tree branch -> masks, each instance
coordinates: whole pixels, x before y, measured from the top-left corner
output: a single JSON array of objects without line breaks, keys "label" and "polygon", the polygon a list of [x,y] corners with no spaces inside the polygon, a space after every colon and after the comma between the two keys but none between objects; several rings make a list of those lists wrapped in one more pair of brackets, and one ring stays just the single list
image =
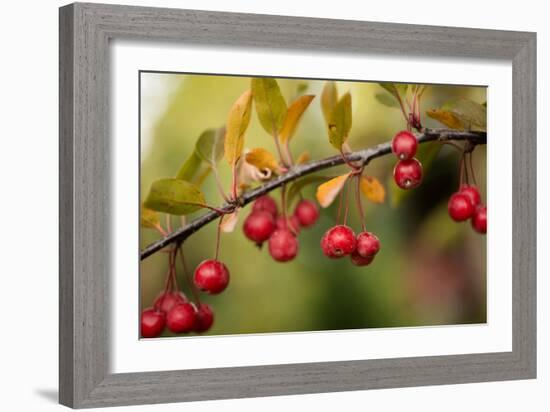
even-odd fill
[{"label": "tree branch", "polygon": [[[259,197],[283,185],[293,181],[303,176],[325,169],[344,164],[344,160],[341,154],[292,167],[288,172],[273,179],[261,186],[242,194],[239,198],[237,203],[227,203],[218,208],[221,212],[231,212],[236,206],[242,207]],[[215,211],[211,211],[192,221],[186,225],[144,248],[141,252],[141,260],[145,259],[173,242],[181,243],[198,230],[221,215]],[[419,144],[432,141],[468,140],[472,145],[486,144],[486,132],[473,132],[444,129],[424,129],[423,133],[417,135]],[[346,154],[346,160],[354,162],[359,162],[364,165],[368,164],[371,160],[391,153],[391,142],[386,142],[373,147]]]}]

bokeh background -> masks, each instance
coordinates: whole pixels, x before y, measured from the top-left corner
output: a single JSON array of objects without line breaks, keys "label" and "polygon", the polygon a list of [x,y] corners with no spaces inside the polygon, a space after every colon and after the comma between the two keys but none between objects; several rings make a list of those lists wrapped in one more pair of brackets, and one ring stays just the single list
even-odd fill
[{"label": "bokeh background", "polygon": [[[367,229],[377,234],[381,242],[381,250],[372,264],[366,267],[354,267],[348,259],[332,260],[322,256],[319,242],[324,232],[335,223],[337,203],[324,210],[314,228],[304,230],[299,234],[300,250],[297,259],[288,263],[278,263],[272,260],[266,249],[260,250],[242,234],[242,223],[251,206],[246,207],[234,232],[222,235],[220,258],[231,270],[231,282],[225,292],[216,296],[201,295],[215,310],[215,322],[208,335],[462,324],[486,322],[486,238],[474,232],[468,223],[454,223],[447,214],[447,200],[458,187],[459,152],[444,145],[433,162],[426,167],[424,181],[419,188],[405,193],[396,187],[391,176],[396,158],[388,156],[373,161],[366,169],[366,174],[377,177],[385,184],[387,192],[386,204],[376,205],[363,200]],[[224,125],[229,107],[250,85],[250,77],[157,73],[141,72],[141,111],[141,197],[145,198],[153,180],[164,177],[173,177],[182,163],[193,151],[196,140],[205,129]],[[377,84],[366,82],[337,82],[339,94],[351,91],[353,106],[353,125],[348,143],[355,150],[390,140],[396,132],[405,128],[405,123],[399,110],[382,105],[375,96],[386,92]],[[325,81],[298,79],[277,79],[288,105],[300,92],[317,95],[306,112],[290,144],[295,157],[306,149],[313,160],[337,153],[328,142],[320,105],[320,94]],[[158,253],[140,263],[140,309],[148,308],[163,288],[167,264],[167,254]],[[486,101],[486,89],[482,87],[432,85],[424,92],[421,111],[438,107],[451,100],[463,97],[482,103]],[[183,247],[191,270],[203,260],[214,257],[216,224],[210,224],[188,239]],[[246,136],[245,148],[263,147],[275,153],[272,138],[262,128],[254,111]],[[476,147],[473,158],[477,181],[484,202],[486,190],[486,148]],[[201,186],[209,203],[215,205],[222,203],[211,175]],[[159,238],[157,231],[141,228],[140,244],[142,248]],[[230,170],[223,158],[219,165],[220,177],[226,188],[230,186]],[[357,212],[351,203],[349,225],[357,231],[361,228]],[[178,265],[178,281],[184,292],[192,296],[182,271]],[[428,127],[444,127],[424,114],[422,123]],[[303,190],[304,196],[314,200],[315,186]],[[346,169],[336,168],[322,173],[335,176]],[[439,143],[422,144],[422,150],[430,150]]]}]

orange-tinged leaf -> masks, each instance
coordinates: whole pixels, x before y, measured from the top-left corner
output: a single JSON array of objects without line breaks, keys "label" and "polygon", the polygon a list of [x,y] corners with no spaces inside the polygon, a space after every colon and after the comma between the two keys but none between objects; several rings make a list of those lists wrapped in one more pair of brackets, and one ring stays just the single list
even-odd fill
[{"label": "orange-tinged leaf", "polygon": [[246,162],[256,167],[257,169],[262,170],[268,169],[277,172],[279,169],[279,165],[274,155],[267,150],[262,148],[255,148],[248,152],[245,156]]},{"label": "orange-tinged leaf", "polygon": [[464,128],[464,126],[460,119],[451,112],[447,110],[437,109],[431,109],[426,112],[428,116],[440,122],[446,126],[452,129],[460,129]]},{"label": "orange-tinged leaf", "polygon": [[340,191],[341,191],[351,173],[346,173],[346,174],[336,177],[322,184],[317,188],[316,197],[320,205],[324,208],[330,206]]},{"label": "orange-tinged leaf", "polygon": [[332,112],[338,100],[338,94],[336,84],[332,81],[326,82],[322,92],[321,99],[321,106],[324,118],[326,123],[329,124],[332,114]]},{"label": "orange-tinged leaf", "polygon": [[385,188],[382,184],[377,178],[373,177],[366,176],[361,178],[360,184],[360,188],[363,195],[369,200],[374,203],[384,203],[386,194]]},{"label": "orange-tinged leaf", "polygon": [[298,156],[298,157],[296,161],[296,164],[301,165],[299,164],[303,164],[309,161],[310,159],[310,157],[309,152],[305,151]]},{"label": "orange-tinged leaf", "polygon": [[226,131],[224,143],[224,154],[225,158],[231,166],[235,165],[242,153],[244,145],[244,136],[250,121],[251,113],[252,94],[250,90],[246,90],[235,102],[231,108],[228,115],[226,127]]},{"label": "orange-tinged leaf", "polygon": [[284,144],[290,139],[291,139],[300,121],[303,114],[315,96],[313,95],[303,95],[294,100],[287,110],[286,116],[283,125],[279,134],[279,140]]},{"label": "orange-tinged leaf", "polygon": [[233,212],[234,213],[224,215],[220,226],[221,231],[225,233],[229,233],[233,232],[235,228],[238,221],[238,210],[237,210]]}]

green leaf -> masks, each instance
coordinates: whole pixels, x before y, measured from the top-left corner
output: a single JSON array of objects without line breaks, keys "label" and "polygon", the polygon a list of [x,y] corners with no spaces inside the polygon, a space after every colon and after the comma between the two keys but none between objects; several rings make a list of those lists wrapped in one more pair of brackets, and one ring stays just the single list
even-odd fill
[{"label": "green leaf", "polygon": [[199,170],[201,166],[201,158],[197,154],[195,150],[191,154],[182,165],[176,174],[176,178],[181,180],[192,181],[195,176]]},{"label": "green leaf", "polygon": [[375,99],[380,103],[386,106],[394,108],[399,108],[399,104],[397,100],[393,97],[389,95],[386,93],[378,93],[375,95]]},{"label": "green leaf", "polygon": [[408,88],[408,84],[400,83],[381,82],[383,83],[378,83],[379,85],[387,91],[393,96],[397,99],[400,97],[404,98],[406,95]]},{"label": "green leaf", "polygon": [[182,180],[171,178],[167,178],[154,181],[144,204],[146,208],[160,212],[176,215],[186,215],[202,208],[205,203],[205,199],[203,194],[195,184]]},{"label": "green leaf", "polygon": [[349,134],[352,124],[352,119],[351,96],[349,92],[342,96],[334,108],[328,125],[329,133],[329,140],[332,146],[340,151]]},{"label": "green leaf", "polygon": [[250,90],[246,90],[234,103],[229,112],[226,127],[226,131],[224,141],[224,155],[226,159],[231,166],[234,166],[240,157],[244,146],[244,135],[249,124],[251,115],[252,94]]},{"label": "green leaf", "polygon": [[330,121],[332,114],[332,112],[337,103],[338,99],[338,94],[336,84],[332,81],[326,82],[322,92],[321,99],[321,105],[324,118],[327,125]]},{"label": "green leaf", "polygon": [[302,190],[307,186],[311,184],[319,184],[328,180],[332,179],[332,177],[326,176],[310,175],[302,178],[294,182],[290,187],[287,193],[287,201],[289,205],[292,204],[293,201],[300,192]]},{"label": "green leaf", "polygon": [[479,131],[486,131],[487,125],[487,113],[486,104],[480,104],[468,99],[462,98],[444,104],[440,109],[431,109],[426,112],[428,116],[437,120],[451,129]]},{"label": "green leaf", "polygon": [[486,107],[469,99],[463,98],[446,103],[442,108],[444,110],[450,111],[454,116],[460,120],[466,130],[486,131],[487,123],[487,114]]},{"label": "green leaf", "polygon": [[296,88],[296,95],[300,95],[305,93],[308,90],[309,86],[308,82],[304,81],[303,81],[299,83],[298,84]]},{"label": "green leaf", "polygon": [[[406,96],[407,92],[409,88],[409,85],[404,83],[393,83],[394,87],[397,92],[398,93],[402,96]],[[412,84],[411,86],[413,86]]]},{"label": "green leaf", "polygon": [[196,153],[199,158],[210,165],[215,165],[220,160],[223,155],[224,145],[225,129],[223,126],[222,128],[208,129],[201,134],[195,146]]},{"label": "green leaf", "polygon": [[382,82],[377,84],[379,84],[379,85],[391,94],[395,96],[397,92],[397,91],[393,83],[386,82]]},{"label": "green leaf", "polygon": [[277,134],[281,128],[285,119],[287,108],[286,104],[276,80],[272,78],[253,78],[251,82],[252,93],[257,113],[261,124],[266,132],[273,136]]},{"label": "green leaf", "polygon": [[141,211],[140,224],[142,227],[149,228],[157,228],[160,223],[159,220],[159,216],[157,212],[153,210],[146,208],[142,203],[141,207]]}]

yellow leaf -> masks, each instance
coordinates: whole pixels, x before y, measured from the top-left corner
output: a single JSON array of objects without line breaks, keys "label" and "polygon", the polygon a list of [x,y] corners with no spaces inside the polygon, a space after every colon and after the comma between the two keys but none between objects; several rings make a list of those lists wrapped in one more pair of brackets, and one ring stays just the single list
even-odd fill
[{"label": "yellow leaf", "polygon": [[362,177],[360,183],[360,188],[363,195],[369,200],[374,203],[383,203],[385,199],[386,192],[384,187],[378,179],[374,177]]},{"label": "yellow leaf", "polygon": [[252,94],[250,90],[246,90],[235,102],[231,108],[228,115],[226,127],[226,131],[224,145],[224,154],[225,158],[231,166],[235,165],[241,155],[244,145],[244,135],[250,121],[251,112]]},{"label": "yellow leaf", "polygon": [[224,215],[221,223],[220,228],[222,232],[227,233],[233,232],[235,228],[238,221],[238,210],[237,210],[233,212],[234,213]]},{"label": "yellow leaf", "polygon": [[272,171],[279,171],[279,165],[275,157],[270,152],[265,149],[261,148],[255,148],[246,154],[246,162],[256,167],[257,169],[262,170],[268,169]]},{"label": "yellow leaf", "polygon": [[322,184],[317,188],[316,197],[320,205],[324,208],[330,206],[340,191],[341,191],[351,173],[348,173],[332,179]]},{"label": "yellow leaf", "polygon": [[448,127],[452,129],[460,129],[464,128],[464,126],[460,119],[451,112],[447,110],[437,109],[427,110],[427,115],[432,118],[440,122]]},{"label": "yellow leaf", "polygon": [[309,161],[310,160],[310,156],[308,152],[306,151],[300,154],[296,161],[296,164],[301,165],[299,164],[303,164]]},{"label": "yellow leaf", "polygon": [[157,212],[153,210],[146,208],[142,203],[141,208],[141,216],[140,223],[142,227],[151,228],[157,228],[159,224],[159,216]]},{"label": "yellow leaf", "polygon": [[283,125],[279,134],[280,141],[284,144],[292,137],[303,114],[315,96],[313,95],[303,95],[294,100],[288,109],[286,115]]},{"label": "yellow leaf", "polygon": [[332,112],[338,100],[338,94],[335,82],[331,81],[326,82],[322,92],[321,99],[321,105],[324,117],[327,124],[329,123],[332,115]]},{"label": "yellow leaf", "polygon": [[329,134],[329,140],[332,146],[341,151],[343,145],[347,138],[351,129],[352,123],[352,117],[351,96],[349,92],[342,96],[334,107],[328,124]]}]

